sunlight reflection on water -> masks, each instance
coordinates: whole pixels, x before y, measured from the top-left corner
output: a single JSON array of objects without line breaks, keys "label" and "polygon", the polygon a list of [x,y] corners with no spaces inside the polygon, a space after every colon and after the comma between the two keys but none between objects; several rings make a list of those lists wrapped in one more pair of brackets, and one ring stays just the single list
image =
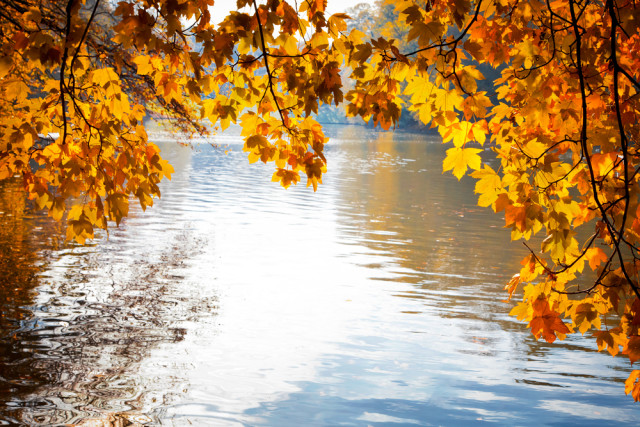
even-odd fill
[{"label": "sunlight reflection on water", "polygon": [[[151,422],[177,425],[449,425],[491,422],[513,425],[571,424],[596,425],[634,423],[640,413],[622,390],[629,369],[623,361],[596,352],[591,342],[578,337],[552,345],[535,341],[522,325],[507,316],[511,305],[503,303],[502,286],[518,268],[523,246],[508,243],[509,233],[501,228],[500,218],[476,206],[472,182],[441,174],[442,146],[431,136],[371,132],[359,127],[330,127],[332,142],[326,147],[330,170],[317,194],[301,185],[286,192],[270,182],[271,166],[247,165],[240,138],[229,131],[215,141],[232,149],[229,156],[203,143],[190,150],[168,141],[159,144],[176,169],[173,181],[162,184],[163,198],[145,213],[133,209],[133,215],[93,247],[60,247],[42,237],[56,234],[55,225],[37,215],[3,217],[2,246],[20,240],[14,251],[3,251],[4,290],[0,371],[2,420],[32,424],[74,423],[112,413],[147,416]],[[20,193],[16,196],[0,203],[16,205]]]}]

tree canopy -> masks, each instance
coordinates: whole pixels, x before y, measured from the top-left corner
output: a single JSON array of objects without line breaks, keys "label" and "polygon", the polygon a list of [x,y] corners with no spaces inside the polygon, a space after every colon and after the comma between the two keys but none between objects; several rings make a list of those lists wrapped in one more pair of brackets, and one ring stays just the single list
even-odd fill
[{"label": "tree canopy", "polygon": [[[211,128],[240,124],[249,160],[274,164],[273,180],[287,187],[306,175],[307,185],[317,189],[328,164],[322,150],[328,141],[314,115],[323,104],[343,105],[350,116],[357,116],[387,130],[397,124],[403,108],[439,131],[448,148],[442,170],[477,179],[478,204],[503,214],[512,238],[527,241],[534,235],[545,236],[540,247],[531,249],[520,270],[505,287],[510,295],[523,295],[511,313],[527,323],[533,334],[550,342],[574,332],[592,333],[600,350],[627,356],[632,364],[640,359],[640,173],[640,6],[633,0],[397,0],[383,7],[386,15],[393,6],[394,25],[375,39],[357,29],[348,30],[346,13],[326,14],[326,0],[237,0],[238,9],[215,25],[209,12],[214,0],[124,0],[116,4],[102,0],[2,0],[0,11],[0,179],[20,179],[31,200],[59,221],[66,214],[68,238],[82,242],[126,216],[131,198],[146,209],[160,193],[158,183],[173,172],[145,131],[143,120],[149,113],[168,117],[182,131],[206,134]],[[631,371],[625,391],[640,401],[640,370]],[[500,76],[492,82],[483,82],[483,69]]]}]

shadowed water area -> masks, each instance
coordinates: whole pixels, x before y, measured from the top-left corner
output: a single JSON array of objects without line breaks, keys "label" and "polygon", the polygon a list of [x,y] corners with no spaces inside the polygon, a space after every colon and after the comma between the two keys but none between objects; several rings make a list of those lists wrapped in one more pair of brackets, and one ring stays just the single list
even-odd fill
[{"label": "shadowed water area", "polygon": [[286,191],[270,181],[272,166],[248,165],[240,137],[231,130],[214,140],[231,151],[196,143],[193,148],[182,147],[169,138],[158,143],[176,170],[172,181],[161,184],[163,198],[145,212],[132,205],[130,218],[86,247],[64,243],[62,226],[31,209],[16,181],[0,183],[0,424],[50,425],[85,424],[108,418],[145,425],[406,426],[495,424],[500,425],[638,425],[640,407],[624,394],[624,382],[630,371],[628,360],[598,353],[593,339],[576,335],[552,344],[536,341],[524,325],[507,315],[514,303],[505,303],[504,285],[517,270],[526,250],[520,242],[511,243],[500,216],[477,206],[472,181],[441,173],[444,150],[437,137],[406,133],[379,133],[359,127],[332,127],[327,130],[332,139],[326,150],[330,168],[317,194],[301,185]]}]

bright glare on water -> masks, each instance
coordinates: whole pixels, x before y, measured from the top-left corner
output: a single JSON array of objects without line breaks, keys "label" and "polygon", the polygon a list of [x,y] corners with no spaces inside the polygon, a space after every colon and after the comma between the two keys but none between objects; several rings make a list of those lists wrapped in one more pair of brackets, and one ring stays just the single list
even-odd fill
[{"label": "bright glare on water", "polygon": [[592,338],[575,336],[551,345],[536,341],[525,326],[507,315],[514,302],[505,304],[503,286],[516,271],[527,249],[519,242],[510,243],[501,217],[477,206],[472,181],[442,174],[443,148],[436,137],[418,134],[373,132],[360,127],[332,127],[327,152],[329,170],[317,194],[301,184],[286,191],[270,180],[274,167],[247,163],[240,137],[231,130],[215,140],[232,151],[199,143],[188,149],[169,140],[158,143],[176,170],[173,180],[162,184],[163,198],[145,212],[132,206],[132,217],[86,247],[64,244],[59,225],[31,210],[16,182],[0,186],[0,424],[51,425],[98,425],[96,419],[126,420],[143,425],[398,426],[461,425],[492,423],[499,425],[638,425],[640,407],[624,394],[624,380],[630,371],[628,360],[598,353]]}]

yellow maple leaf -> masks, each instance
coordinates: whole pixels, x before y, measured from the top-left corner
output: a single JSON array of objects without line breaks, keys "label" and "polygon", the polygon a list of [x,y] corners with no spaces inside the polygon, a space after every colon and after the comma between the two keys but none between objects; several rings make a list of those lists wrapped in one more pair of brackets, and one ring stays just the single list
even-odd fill
[{"label": "yellow maple leaf", "polygon": [[110,67],[98,69],[91,73],[92,82],[103,87],[112,82],[119,82],[120,80],[114,69]]},{"label": "yellow maple leaf", "polygon": [[475,186],[475,193],[480,194],[478,204],[483,207],[491,206],[497,199],[499,195],[503,190],[500,176],[488,165],[484,165],[484,167],[472,173],[471,176],[477,179],[479,179]]},{"label": "yellow maple leaf", "polygon": [[145,75],[149,74],[154,71],[154,68],[152,62],[148,56],[144,55],[137,56],[133,61],[137,66],[138,74]]},{"label": "yellow maple leaf", "polygon": [[476,170],[480,169],[481,165],[481,159],[478,153],[482,151],[481,149],[473,148],[464,148],[454,147],[447,150],[445,159],[443,163],[443,173],[449,170],[453,170],[453,174],[460,180],[467,170],[469,168]]}]

